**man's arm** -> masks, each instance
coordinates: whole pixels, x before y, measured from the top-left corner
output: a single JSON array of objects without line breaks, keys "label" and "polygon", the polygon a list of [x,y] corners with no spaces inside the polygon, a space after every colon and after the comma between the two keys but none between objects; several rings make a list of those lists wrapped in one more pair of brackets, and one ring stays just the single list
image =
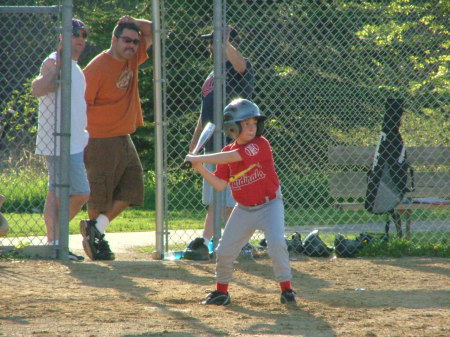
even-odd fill
[{"label": "man's arm", "polygon": [[244,58],[240,52],[228,41],[226,43],[226,54],[228,59],[231,63],[236,71],[237,72],[241,74],[241,75],[245,73],[246,69],[246,62]]},{"label": "man's arm", "polygon": [[243,56],[242,55],[229,41],[232,28],[229,24],[227,27],[226,46],[225,44],[227,58],[231,63],[232,64],[235,71],[241,74],[241,75],[245,73],[246,69],[246,62]]},{"label": "man's arm", "polygon": [[137,19],[136,22],[141,31],[141,33],[144,38],[146,42],[146,49],[150,48],[151,44],[152,46],[153,38],[152,21]]},{"label": "man's arm", "polygon": [[47,59],[42,65],[40,74],[32,83],[32,92],[31,92],[33,96],[38,97],[43,96],[51,92],[55,92],[56,88],[56,81],[59,70],[57,66],[57,61],[52,59]]}]

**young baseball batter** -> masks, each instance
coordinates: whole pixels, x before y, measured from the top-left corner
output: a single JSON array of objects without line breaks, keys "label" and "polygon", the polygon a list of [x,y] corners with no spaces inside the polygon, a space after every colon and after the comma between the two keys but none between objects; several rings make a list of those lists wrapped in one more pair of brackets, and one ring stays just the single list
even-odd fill
[{"label": "young baseball batter", "polygon": [[[262,136],[265,117],[261,114],[257,105],[246,99],[236,99],[224,108],[224,133],[235,141],[224,147],[222,152],[202,155],[187,155],[186,160],[192,162],[192,167],[198,171],[216,190],[223,191],[229,183],[234,198],[237,202],[226,224],[223,234],[216,251],[216,290],[209,294],[203,304],[226,305],[230,303],[230,296],[228,292],[228,285],[232,278],[233,263],[244,245],[252,236],[256,229],[263,230],[268,243],[268,252],[272,260],[275,277],[281,288],[281,303],[296,303],[296,293],[292,290],[291,281],[291,272],[287,247],[284,235],[284,205],[282,199],[279,180],[275,170],[271,147],[267,139]],[[203,163],[217,164],[216,170],[213,174],[204,167]]]}]

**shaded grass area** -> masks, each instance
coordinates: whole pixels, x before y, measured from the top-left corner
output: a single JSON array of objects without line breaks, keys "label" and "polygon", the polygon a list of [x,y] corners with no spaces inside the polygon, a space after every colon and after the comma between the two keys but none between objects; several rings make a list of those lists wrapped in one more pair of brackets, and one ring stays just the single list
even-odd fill
[{"label": "shaded grass area", "polygon": [[[414,234],[410,240],[398,238],[392,234],[387,241],[382,240],[373,243],[364,247],[359,253],[355,254],[352,258],[365,257],[382,257],[391,258],[410,257],[414,256],[419,257],[442,257],[446,258],[450,257],[450,232],[429,233],[426,232]],[[324,242],[330,247],[334,247],[334,235],[320,235]],[[137,251],[150,254],[155,251],[156,247],[152,245],[148,246],[136,248]],[[187,246],[183,243],[170,245],[169,250],[172,251],[184,250]],[[267,251],[255,250],[253,254],[254,258],[264,257],[268,257]],[[291,257],[297,257],[302,255],[291,251],[290,254]],[[252,240],[250,243],[255,246],[259,245],[258,240]],[[356,235],[348,236],[349,239],[354,239]],[[431,240],[434,242],[429,242],[431,237],[440,238]]]},{"label": "shaded grass area", "polygon": [[380,241],[367,246],[358,254],[358,256],[375,257],[392,257],[415,256],[447,257],[450,257],[450,232],[444,232],[428,233],[414,233],[410,240],[397,238],[393,238],[388,241]]}]

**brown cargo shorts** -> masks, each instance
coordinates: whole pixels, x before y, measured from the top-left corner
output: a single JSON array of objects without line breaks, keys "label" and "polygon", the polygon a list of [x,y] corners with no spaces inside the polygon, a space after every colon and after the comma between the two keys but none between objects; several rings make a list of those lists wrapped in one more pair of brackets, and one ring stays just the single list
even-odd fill
[{"label": "brown cargo shorts", "polygon": [[143,206],[144,192],[143,171],[141,163],[134,145],[129,135],[123,136],[104,138],[90,138],[84,154],[84,159],[91,191],[88,207],[100,212],[105,212],[111,209],[114,201],[118,200],[130,203],[130,206]]}]

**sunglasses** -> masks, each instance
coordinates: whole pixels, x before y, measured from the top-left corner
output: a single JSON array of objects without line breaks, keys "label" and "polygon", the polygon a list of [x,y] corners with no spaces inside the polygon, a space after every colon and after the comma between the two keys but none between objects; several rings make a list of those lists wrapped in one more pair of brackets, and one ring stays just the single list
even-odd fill
[{"label": "sunglasses", "polygon": [[75,31],[77,32],[73,32],[73,37],[78,38],[83,37],[81,38],[86,39],[88,35],[85,31]]},{"label": "sunglasses", "polygon": [[126,37],[120,36],[119,38],[123,40],[124,42],[128,44],[131,43],[137,46],[139,44],[140,40],[138,39],[131,39],[130,37]]}]

